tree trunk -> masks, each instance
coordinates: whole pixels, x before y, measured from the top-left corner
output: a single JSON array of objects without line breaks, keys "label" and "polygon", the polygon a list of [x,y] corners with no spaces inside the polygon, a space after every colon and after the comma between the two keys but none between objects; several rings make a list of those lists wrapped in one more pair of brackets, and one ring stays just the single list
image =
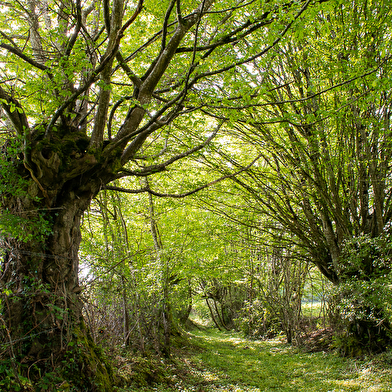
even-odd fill
[{"label": "tree trunk", "polygon": [[95,346],[83,321],[78,274],[79,265],[78,252],[81,239],[80,224],[81,217],[93,196],[92,192],[76,195],[72,190],[59,192],[54,198],[55,202],[53,207],[47,207],[47,199],[42,198],[39,207],[37,200],[26,196],[11,198],[8,207],[21,215],[42,210],[42,217],[51,224],[51,234],[44,233],[39,236],[31,231],[24,240],[10,237],[2,239],[3,258],[1,282],[2,310],[4,327],[1,332],[9,335],[8,353],[10,358],[22,364],[21,374],[29,377],[33,383],[37,383],[44,374],[52,374],[51,379],[60,382],[64,379],[80,391],[111,391],[112,376],[110,368],[105,365],[99,352]]},{"label": "tree trunk", "polygon": [[121,276],[122,290],[123,314],[124,322],[123,326],[124,338],[124,345],[125,347],[129,347],[130,343],[130,322],[129,317],[128,302],[128,298],[124,276],[123,275]]}]

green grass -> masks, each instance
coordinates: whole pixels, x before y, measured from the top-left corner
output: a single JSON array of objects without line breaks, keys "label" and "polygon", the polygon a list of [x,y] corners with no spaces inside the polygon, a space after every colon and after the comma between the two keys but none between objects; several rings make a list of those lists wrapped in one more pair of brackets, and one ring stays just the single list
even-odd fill
[{"label": "green grass", "polygon": [[383,392],[392,391],[392,383],[391,356],[387,354],[364,361],[342,358],[333,353],[306,353],[287,345],[279,339],[264,341],[250,341],[235,333],[225,333],[210,329],[205,331],[199,331],[189,334],[189,340],[190,346],[187,350],[183,349],[175,363],[165,365],[167,383],[151,387],[137,388],[129,387],[122,391],[195,391],[200,392],[219,391],[248,392],[271,391],[299,391],[336,392],[340,391]]}]

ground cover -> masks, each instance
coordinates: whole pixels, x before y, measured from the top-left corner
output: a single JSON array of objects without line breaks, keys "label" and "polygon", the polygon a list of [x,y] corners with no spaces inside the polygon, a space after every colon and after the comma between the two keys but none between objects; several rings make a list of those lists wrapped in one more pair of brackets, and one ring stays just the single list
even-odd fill
[{"label": "ground cover", "polygon": [[343,358],[332,352],[307,353],[286,344],[279,338],[263,341],[252,341],[244,338],[238,333],[226,333],[211,329],[193,331],[188,336],[188,346],[182,348],[177,358],[171,362],[162,361],[158,364],[162,376],[160,382],[150,386],[132,385],[118,391],[191,391],[202,392],[219,391],[248,392],[271,391],[306,391],[329,392],[351,391],[384,392],[392,391],[392,353],[386,353],[370,358],[360,360],[356,359]]}]

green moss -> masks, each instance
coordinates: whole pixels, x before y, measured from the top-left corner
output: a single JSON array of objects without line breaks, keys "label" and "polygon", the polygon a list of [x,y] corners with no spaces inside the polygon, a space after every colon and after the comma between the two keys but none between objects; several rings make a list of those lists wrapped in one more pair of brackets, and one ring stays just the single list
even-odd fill
[{"label": "green moss", "polygon": [[167,384],[171,382],[167,372],[167,368],[162,359],[151,355],[142,356],[140,356],[129,358],[121,358],[121,369],[118,374],[117,387],[130,387],[139,389],[140,388],[150,387],[157,384]]},{"label": "green moss", "polygon": [[91,337],[84,324],[82,322],[79,327],[74,329],[74,339],[69,345],[69,349],[66,354],[63,362],[65,366],[63,372],[64,379],[70,382],[72,386],[76,387],[78,391],[86,391],[109,392],[113,390],[112,387],[114,380],[113,371],[107,360],[100,349],[95,345]]},{"label": "green moss", "polygon": [[43,138],[42,133],[37,133],[34,135],[35,145],[35,149],[44,153],[55,152],[61,157],[64,158],[80,153],[84,153],[89,143],[90,139],[84,132],[81,132],[74,129],[69,129],[65,132],[55,133],[51,134],[50,138]]}]

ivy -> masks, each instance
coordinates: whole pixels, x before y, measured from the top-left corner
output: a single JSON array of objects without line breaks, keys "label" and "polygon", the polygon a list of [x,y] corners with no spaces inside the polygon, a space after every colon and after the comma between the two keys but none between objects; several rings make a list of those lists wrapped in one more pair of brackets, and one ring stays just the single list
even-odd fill
[{"label": "ivy", "polygon": [[30,198],[32,203],[40,200],[35,196],[30,196],[28,190],[29,182],[28,178],[23,175],[24,169],[20,151],[22,150],[22,141],[17,138],[5,140],[0,156],[0,236],[16,238],[26,242],[35,239],[41,240],[51,233],[51,223],[42,211],[31,211],[27,212],[18,210],[14,202],[18,198]]}]

